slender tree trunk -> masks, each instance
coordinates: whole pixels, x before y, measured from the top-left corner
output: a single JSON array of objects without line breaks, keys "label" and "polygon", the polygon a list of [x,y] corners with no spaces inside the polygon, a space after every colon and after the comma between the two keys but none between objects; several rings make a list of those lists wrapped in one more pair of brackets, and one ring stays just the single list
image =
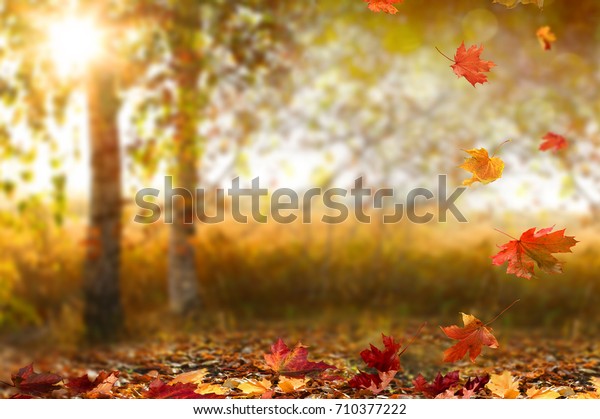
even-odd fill
[{"label": "slender tree trunk", "polygon": [[[198,312],[201,306],[194,246],[192,241],[196,233],[194,200],[179,197],[173,200],[173,222],[170,233],[168,275],[169,303],[172,312],[179,315],[187,315]],[[196,106],[198,92],[196,87],[197,73],[194,69],[183,66],[179,69],[178,80],[178,104],[174,122],[175,130],[174,142],[175,156],[175,164],[173,168],[173,183],[175,187],[187,189],[195,198],[194,190],[198,187],[198,175],[199,141],[196,122],[199,111]]]},{"label": "slender tree trunk", "polygon": [[119,107],[115,82],[116,76],[108,66],[96,65],[88,74],[87,87],[91,164],[91,193],[89,223],[89,239],[84,276],[85,320],[88,340],[95,342],[112,340],[117,337],[122,326],[123,316],[119,287],[121,220],[122,209],[121,190],[121,161],[117,122],[117,115]]}]

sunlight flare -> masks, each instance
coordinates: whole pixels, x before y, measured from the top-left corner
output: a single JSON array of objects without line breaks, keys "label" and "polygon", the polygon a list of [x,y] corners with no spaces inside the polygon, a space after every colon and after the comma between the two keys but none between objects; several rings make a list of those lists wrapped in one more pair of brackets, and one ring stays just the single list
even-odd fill
[{"label": "sunlight flare", "polygon": [[49,45],[51,56],[60,75],[64,76],[78,72],[100,53],[101,47],[102,34],[91,19],[72,17],[68,17],[52,24],[49,29]]}]

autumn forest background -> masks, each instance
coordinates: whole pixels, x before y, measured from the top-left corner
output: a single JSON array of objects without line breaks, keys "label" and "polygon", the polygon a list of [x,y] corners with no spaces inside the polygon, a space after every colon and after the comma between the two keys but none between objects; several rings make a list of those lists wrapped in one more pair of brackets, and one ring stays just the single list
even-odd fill
[{"label": "autumn forest background", "polygon": [[[459,361],[462,375],[511,371],[525,383],[562,388],[561,396],[594,391],[591,379],[599,376],[600,274],[600,2],[548,0],[510,7],[487,0],[407,1],[395,4],[398,14],[374,13],[363,0],[282,2],[273,0],[199,1],[112,0],[106,1],[0,0],[0,380],[10,382],[10,374],[30,362],[68,377],[92,370],[121,370],[120,397],[142,395],[151,373],[165,378],[202,367],[212,382],[223,383],[228,377],[270,379],[262,356],[279,337],[291,345],[299,341],[311,347],[311,357],[336,365],[345,379],[362,368],[359,352],[370,343],[381,344],[381,332],[408,340],[423,327],[401,360],[402,369],[388,394],[410,394],[411,380],[420,372],[429,379],[457,368],[442,362],[442,352],[454,343],[437,326],[461,325],[460,311],[488,321],[518,299],[493,325],[499,349],[485,348],[477,362]],[[456,203],[468,223],[444,222],[382,224],[377,216],[382,212],[365,204],[365,211],[375,216],[370,224],[351,219],[335,226],[318,221],[326,209],[313,207],[313,223],[237,222],[184,224],[179,216],[186,208],[181,200],[174,204],[175,223],[135,224],[135,192],[148,186],[163,190],[165,176],[172,176],[175,185],[192,189],[228,188],[237,176],[246,187],[257,176],[266,188],[290,187],[300,193],[312,187],[351,188],[359,176],[372,189],[392,187],[401,197],[417,186],[437,191],[438,175],[447,174],[450,191],[472,175],[459,167],[468,156],[464,150],[484,147],[491,152],[508,140],[497,152],[506,164],[501,179],[469,187]],[[556,255],[565,265],[561,275],[538,272],[531,281],[508,274],[505,266],[492,266],[491,257],[508,238],[496,229],[516,237],[528,229],[554,226],[579,240],[572,253]],[[464,40],[465,45],[483,45],[482,58],[495,62],[486,82],[475,87],[453,73],[449,59]],[[293,397],[353,395],[347,386],[315,378],[310,389]],[[547,132],[562,134],[570,146],[557,152],[538,150]],[[535,31],[548,25],[557,38],[548,51],[541,47]],[[8,397],[15,392],[7,386],[0,394]],[[435,211],[435,207],[422,205],[417,211]]]}]

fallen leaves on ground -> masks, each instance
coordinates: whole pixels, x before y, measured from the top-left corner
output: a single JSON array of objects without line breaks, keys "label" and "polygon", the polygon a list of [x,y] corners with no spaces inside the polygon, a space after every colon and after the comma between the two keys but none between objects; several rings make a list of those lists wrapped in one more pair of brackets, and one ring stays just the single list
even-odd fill
[{"label": "fallen leaves on ground", "polygon": [[400,369],[400,355],[401,341],[395,341],[394,337],[382,334],[383,351],[370,343],[370,348],[361,351],[360,356],[369,368],[376,369],[375,373],[361,372],[348,381],[348,385],[353,388],[365,389],[370,391],[374,394],[378,394],[386,389]]},{"label": "fallen leaves on ground", "polygon": [[101,370],[93,381],[89,379],[88,374],[85,374],[77,378],[69,379],[65,386],[74,394],[82,395],[87,398],[102,398],[109,397],[113,387],[117,381],[120,373],[119,371],[113,371],[109,373]]},{"label": "fallen leaves on ground", "polygon": [[237,388],[242,391],[243,394],[251,396],[258,395],[262,396],[266,393],[271,391],[272,384],[270,380],[264,379],[260,380],[252,379],[248,379],[239,384]]},{"label": "fallen leaves on ground", "polygon": [[513,399],[517,398],[520,394],[519,387],[520,381],[512,376],[512,375],[509,371],[505,371],[501,374],[491,374],[489,382],[485,385],[492,393],[495,396],[506,399]]},{"label": "fallen leaves on ground", "polygon": [[57,384],[62,381],[62,377],[58,375],[50,373],[35,373],[32,363],[20,369],[16,374],[12,374],[11,377],[14,387],[18,389],[20,392],[28,394],[37,394],[50,392],[59,388]]},{"label": "fallen leaves on ground", "polygon": [[[360,355],[368,344],[363,332],[315,332],[295,334],[289,338],[304,337],[318,352],[318,359],[337,367],[335,372],[323,372],[303,378],[282,376],[264,364],[264,352],[282,331],[258,330],[251,333],[220,332],[186,336],[169,342],[136,344],[124,343],[117,347],[62,354],[50,352],[34,356],[15,350],[9,358],[6,346],[0,349],[0,363],[4,366],[0,379],[10,384],[0,384],[0,398],[89,398],[98,397],[86,393],[104,383],[111,388],[100,397],[117,398],[218,398],[333,398],[337,399],[360,398],[431,398],[411,384],[420,376],[424,378],[423,386],[436,385],[438,371],[442,380],[452,378],[454,371],[459,370],[460,379],[435,398],[488,398],[501,396],[493,393],[492,389],[506,397],[506,388],[518,382],[519,398],[556,396],[546,390],[558,393],[561,398],[600,398],[600,357],[600,345],[595,341],[581,339],[552,339],[526,331],[511,330],[501,348],[478,360],[477,364],[464,362],[445,370],[440,355],[447,345],[446,336],[427,327],[402,358],[402,368],[382,373],[369,367]],[[10,383],[11,369],[17,377],[18,366],[26,363],[35,358],[36,370],[50,371],[57,382],[33,394],[26,394]],[[502,393],[498,377],[487,387],[488,374],[499,376],[507,370],[512,378]],[[348,381],[365,379],[362,386],[352,387]],[[371,365],[394,366],[393,362],[376,362]],[[394,338],[387,346],[394,349],[399,344]],[[386,351],[386,344],[377,348],[383,355]],[[359,368],[367,369],[364,374],[355,374]],[[405,333],[405,328],[393,332]],[[118,372],[118,379],[111,385]]]},{"label": "fallen leaves on ground", "polygon": [[433,381],[430,383],[420,374],[413,380],[413,384],[416,391],[423,393],[427,398],[434,398],[454,386],[459,382],[459,371],[456,370],[449,373],[444,376],[439,372]]},{"label": "fallen leaves on ground", "polygon": [[527,398],[532,399],[555,399],[561,396],[558,392],[550,388],[536,388],[532,387],[532,388],[527,389],[526,394]]},{"label": "fallen leaves on ground", "polygon": [[321,362],[312,362],[307,360],[308,354],[307,347],[299,343],[291,351],[281,338],[271,347],[271,353],[263,355],[267,365],[275,371],[283,375],[298,376],[302,377],[307,374],[323,371],[327,369],[334,369],[334,366]]}]

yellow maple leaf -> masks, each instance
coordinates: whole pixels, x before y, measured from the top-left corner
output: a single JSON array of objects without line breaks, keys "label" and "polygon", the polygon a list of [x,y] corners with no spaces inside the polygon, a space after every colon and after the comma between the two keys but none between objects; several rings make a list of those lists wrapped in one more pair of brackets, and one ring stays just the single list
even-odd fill
[{"label": "yellow maple leaf", "polygon": [[310,379],[304,378],[306,379],[294,378],[282,378],[278,384],[279,389],[285,393],[291,393],[305,387],[307,383]]},{"label": "yellow maple leaf", "polygon": [[473,156],[469,158],[461,165],[459,167],[467,171],[472,173],[472,177],[463,181],[463,185],[469,186],[476,182],[480,182],[486,184],[494,181],[501,177],[504,167],[504,162],[498,157],[490,157],[486,149],[481,148],[479,149],[475,149],[463,150]]},{"label": "yellow maple leaf", "polygon": [[204,395],[206,394],[210,394],[223,395],[228,393],[228,389],[217,384],[204,383],[199,385],[195,392],[196,393]]},{"label": "yellow maple leaf", "polygon": [[508,399],[513,399],[517,398],[520,394],[519,388],[520,381],[512,377],[509,371],[506,371],[501,374],[491,374],[490,379],[486,386],[493,394],[501,398]]},{"label": "yellow maple leaf", "polygon": [[550,388],[538,388],[530,387],[526,392],[527,398],[532,399],[555,399],[561,396],[558,392]]},{"label": "yellow maple leaf", "polygon": [[494,0],[493,3],[496,3],[501,4],[507,7],[507,8],[511,8],[515,7],[519,4],[533,4],[537,5],[540,9],[543,8],[544,2],[544,0]]},{"label": "yellow maple leaf", "polygon": [[237,388],[241,390],[244,394],[249,395],[261,395],[270,390],[273,384],[267,379],[263,379],[260,381],[252,379],[248,379],[239,384]]},{"label": "yellow maple leaf", "polygon": [[187,384],[185,383],[201,384],[203,379],[209,372],[205,369],[199,369],[201,370],[192,371],[180,374],[167,384],[172,385],[179,383]]}]

